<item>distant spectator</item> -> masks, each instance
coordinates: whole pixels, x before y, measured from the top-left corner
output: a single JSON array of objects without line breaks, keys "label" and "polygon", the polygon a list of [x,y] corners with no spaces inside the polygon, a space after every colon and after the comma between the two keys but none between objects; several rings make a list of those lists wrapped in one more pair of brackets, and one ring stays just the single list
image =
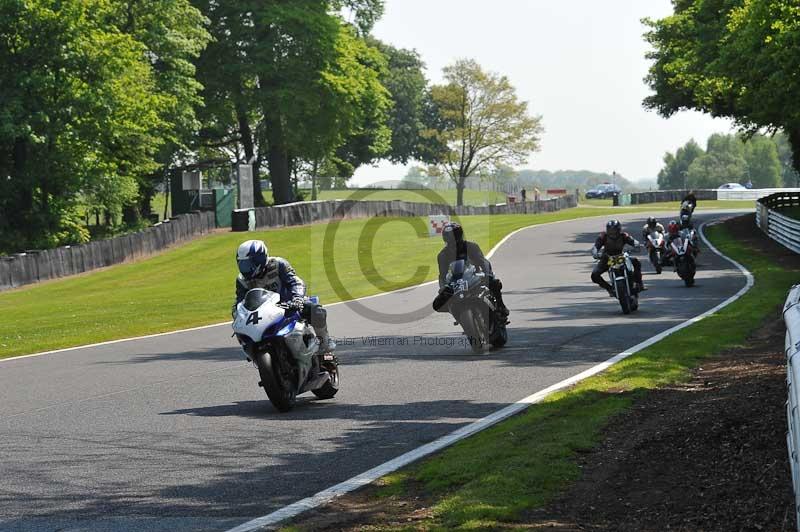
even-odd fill
[{"label": "distant spectator", "polygon": [[744,186],[748,189],[752,189],[753,187],[753,185],[750,179],[748,179]]},{"label": "distant spectator", "polygon": [[539,189],[535,187],[534,190],[534,199],[535,201],[539,201],[540,197],[540,193]]},{"label": "distant spectator", "polygon": [[524,188],[522,188],[520,192],[522,201],[524,204],[527,200],[526,196],[527,194],[526,189]]}]

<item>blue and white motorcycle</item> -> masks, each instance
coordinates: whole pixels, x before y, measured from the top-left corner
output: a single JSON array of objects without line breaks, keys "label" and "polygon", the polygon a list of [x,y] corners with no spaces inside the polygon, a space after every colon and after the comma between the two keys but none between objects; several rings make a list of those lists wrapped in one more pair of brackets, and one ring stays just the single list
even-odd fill
[{"label": "blue and white motorcycle", "polygon": [[332,353],[317,354],[319,342],[312,326],[302,319],[299,311],[281,302],[279,294],[263,289],[251,289],[236,307],[233,325],[234,333],[249,361],[253,362],[260,374],[259,386],[263,387],[272,404],[281,412],[289,411],[294,405],[297,395],[310,391],[320,399],[328,399],[334,397],[339,387],[338,361]]}]

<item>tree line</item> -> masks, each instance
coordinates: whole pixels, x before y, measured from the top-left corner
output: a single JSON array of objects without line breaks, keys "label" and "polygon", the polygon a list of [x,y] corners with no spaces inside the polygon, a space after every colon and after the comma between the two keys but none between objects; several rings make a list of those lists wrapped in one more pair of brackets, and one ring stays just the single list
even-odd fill
[{"label": "tree line", "polygon": [[[685,146],[674,162],[667,161],[663,180],[672,182],[682,172],[690,172],[690,177],[703,184],[716,183],[722,178],[721,173],[731,172],[725,181],[737,181],[745,170],[753,170],[752,181],[772,184],[777,183],[781,174],[786,182],[785,166],[776,169],[774,149],[788,153],[795,171],[800,171],[800,65],[800,5],[794,0],[673,0],[673,13],[662,19],[645,21],[649,28],[645,38],[652,48],[647,57],[653,62],[645,80],[654,93],[645,99],[644,105],[666,117],[684,109],[694,109],[718,117],[731,118],[747,138],[760,132],[770,134],[781,131],[786,137],[777,137],[779,144],[776,149],[765,139],[756,136],[744,148],[738,139],[714,136],[701,159],[694,160],[699,146]],[[692,158],[694,169],[685,163]],[[745,164],[748,156],[753,164]],[[678,170],[669,170],[670,164]]]},{"label": "tree line", "polygon": [[773,136],[762,135],[716,134],[709,136],[704,150],[693,138],[675,151],[666,153],[664,157],[664,165],[658,175],[658,185],[660,190],[670,190],[690,188],[709,189],[716,188],[725,183],[733,182],[758,188],[795,187],[800,185],[800,176],[793,167],[791,147],[786,136],[780,133]]},{"label": "tree line", "polygon": [[226,2],[215,0],[0,0],[0,185],[0,252],[83,242],[89,237],[81,211],[87,204],[110,225],[119,221],[134,227],[151,214],[151,200],[169,172],[224,167],[235,162],[251,162],[255,168],[254,197],[263,206],[259,178],[269,179],[275,204],[295,201],[298,179],[310,179],[316,187],[340,186],[362,165],[385,159],[404,164],[412,160],[436,167],[456,184],[460,203],[466,178],[494,167],[524,160],[539,144],[541,117],[531,115],[507,77],[483,70],[474,60],[458,60],[445,69],[443,84],[429,85],[424,64],[417,51],[397,48],[373,38],[370,31],[383,12],[383,0],[270,0]]}]

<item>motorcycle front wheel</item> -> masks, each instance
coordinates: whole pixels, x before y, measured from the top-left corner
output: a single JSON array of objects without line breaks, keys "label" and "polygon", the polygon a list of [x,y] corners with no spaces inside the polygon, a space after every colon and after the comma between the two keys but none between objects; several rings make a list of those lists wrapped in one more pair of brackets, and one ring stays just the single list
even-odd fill
[{"label": "motorcycle front wheel", "polygon": [[265,353],[255,357],[255,361],[261,378],[261,384],[272,404],[281,412],[287,412],[292,409],[296,400],[296,392],[285,371],[281,371],[280,367],[280,363],[276,364],[273,360],[273,355],[269,353]]},{"label": "motorcycle front wheel", "polygon": [[653,262],[655,269],[656,274],[660,275],[662,272],[662,257],[661,253],[656,252],[654,255],[654,262]]},{"label": "motorcycle front wheel", "polygon": [[628,286],[624,277],[616,278],[616,291],[623,314],[630,314],[633,310]]},{"label": "motorcycle front wheel", "polygon": [[461,314],[458,320],[462,325],[464,332],[468,339],[472,351],[476,353],[482,353],[485,342],[485,328],[482,321],[479,310],[468,306]]}]

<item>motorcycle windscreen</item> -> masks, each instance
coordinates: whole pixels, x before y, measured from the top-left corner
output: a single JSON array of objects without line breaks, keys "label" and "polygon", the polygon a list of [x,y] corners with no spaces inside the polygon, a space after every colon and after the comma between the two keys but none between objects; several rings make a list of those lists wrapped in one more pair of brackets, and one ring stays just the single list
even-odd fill
[{"label": "motorcycle windscreen", "polygon": [[462,259],[451,262],[448,272],[451,280],[452,281],[458,280],[462,278],[466,269],[466,261]]},{"label": "motorcycle windscreen", "polygon": [[261,307],[265,303],[269,301],[276,303],[280,301],[280,297],[277,293],[266,290],[266,289],[257,288],[248,291],[244,299],[244,308],[250,311],[254,311]]}]

